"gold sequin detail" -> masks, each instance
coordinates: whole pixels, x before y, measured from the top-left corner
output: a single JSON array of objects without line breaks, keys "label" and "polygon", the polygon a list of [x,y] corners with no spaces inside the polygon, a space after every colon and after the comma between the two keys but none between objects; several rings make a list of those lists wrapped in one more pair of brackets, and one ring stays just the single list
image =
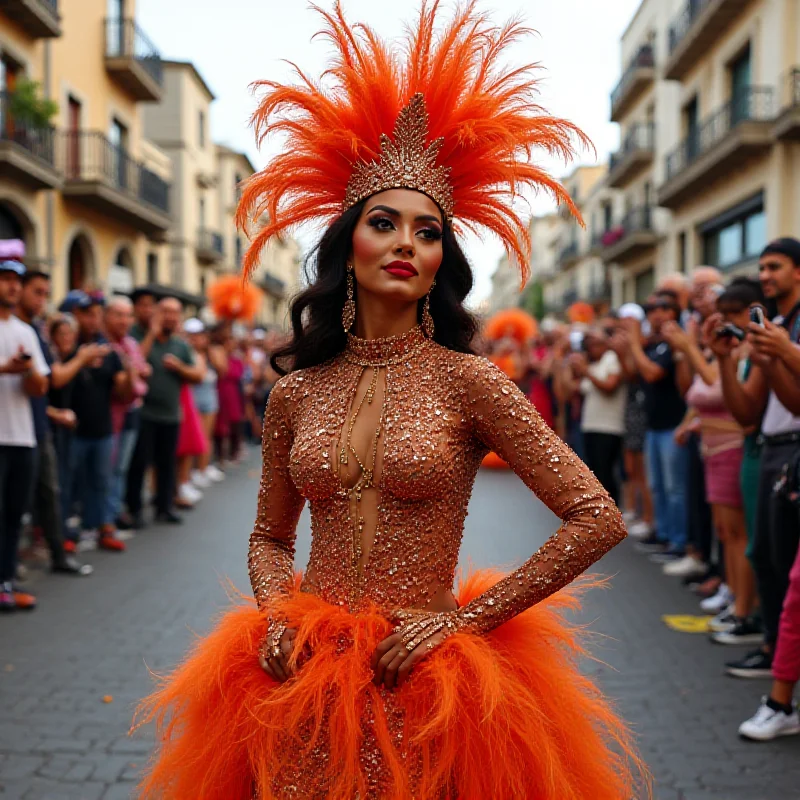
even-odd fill
[{"label": "gold sequin detail", "polygon": [[[363,601],[385,608],[388,619],[408,623],[409,645],[423,641],[430,631],[467,629],[480,634],[491,630],[569,583],[626,536],[618,509],[589,470],[553,432],[511,380],[484,358],[452,352],[427,339],[418,327],[401,336],[369,341],[350,336],[344,353],[321,366],[292,373],[278,381],[270,395],[263,436],[263,475],[259,495],[258,516],[250,544],[250,574],[256,598],[263,608],[271,595],[291,587],[296,523],[305,500],[310,503],[313,544],[302,589],[355,611]],[[490,448],[507,461],[525,483],[563,522],[557,532],[517,570],[458,611],[429,617],[397,614],[398,609],[423,609],[438,589],[452,590],[468,503],[480,462]],[[349,498],[336,472],[343,426],[348,424],[349,403],[364,370],[378,365],[386,379],[381,472],[375,488],[379,493],[376,536],[360,576],[343,567],[352,560],[353,528]],[[289,765],[285,784],[302,788],[318,770],[312,762],[325,752]],[[378,757],[369,744],[369,720],[364,720],[364,769],[379,785],[382,765],[369,761]],[[400,720],[396,735],[402,737]]]},{"label": "gold sequin detail", "polygon": [[384,133],[380,137],[381,151],[379,160],[355,165],[347,187],[343,208],[343,212],[365,198],[382,191],[398,188],[414,189],[431,197],[440,207],[446,218],[452,219],[454,207],[452,187],[449,176],[449,168],[436,165],[436,159],[444,141],[441,137],[433,141],[426,147],[428,132],[428,116],[423,95],[417,92],[399,114],[395,124],[393,138]]}]

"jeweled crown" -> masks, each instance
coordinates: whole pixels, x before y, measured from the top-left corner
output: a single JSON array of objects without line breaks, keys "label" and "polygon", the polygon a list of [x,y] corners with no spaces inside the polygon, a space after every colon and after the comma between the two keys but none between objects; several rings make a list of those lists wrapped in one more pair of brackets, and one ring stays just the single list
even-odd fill
[{"label": "jeweled crown", "polygon": [[381,151],[379,160],[356,164],[347,186],[343,210],[348,209],[365,198],[382,191],[399,188],[413,189],[424,193],[437,203],[447,219],[452,219],[454,210],[453,191],[449,178],[450,168],[436,165],[436,160],[444,140],[439,138],[425,145],[428,134],[428,116],[423,94],[417,93],[398,115],[392,137],[382,133],[380,140]]}]

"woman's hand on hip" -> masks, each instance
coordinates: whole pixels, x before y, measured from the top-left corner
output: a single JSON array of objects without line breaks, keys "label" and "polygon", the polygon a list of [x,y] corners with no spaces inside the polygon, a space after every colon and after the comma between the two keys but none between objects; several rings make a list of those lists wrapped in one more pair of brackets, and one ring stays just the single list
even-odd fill
[{"label": "woman's hand on hip", "polygon": [[390,690],[401,687],[408,679],[415,665],[459,628],[459,621],[454,612],[413,612],[398,612],[397,618],[399,622],[391,635],[382,641],[377,647],[372,659],[372,667],[375,673],[373,681],[377,686],[383,685]]},{"label": "woman's hand on hip", "polygon": [[270,630],[264,640],[259,651],[259,662],[263,670],[276,681],[282,683],[288,680],[294,673],[289,664],[290,657],[294,649],[295,639],[297,633],[296,629],[289,629],[282,626],[279,630],[274,631]]}]

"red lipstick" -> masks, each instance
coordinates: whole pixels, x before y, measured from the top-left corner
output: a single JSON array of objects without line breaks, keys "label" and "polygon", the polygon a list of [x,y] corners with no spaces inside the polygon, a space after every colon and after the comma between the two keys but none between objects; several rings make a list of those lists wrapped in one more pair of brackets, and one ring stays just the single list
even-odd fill
[{"label": "red lipstick", "polygon": [[408,262],[400,261],[399,260],[390,263],[384,267],[384,270],[395,277],[407,279],[417,276],[418,272],[414,266]]}]

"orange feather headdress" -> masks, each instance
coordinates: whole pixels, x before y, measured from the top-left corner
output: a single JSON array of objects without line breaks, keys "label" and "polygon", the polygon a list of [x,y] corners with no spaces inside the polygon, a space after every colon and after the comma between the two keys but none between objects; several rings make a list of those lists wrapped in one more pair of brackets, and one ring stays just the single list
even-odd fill
[{"label": "orange feather headdress", "polygon": [[236,274],[219,277],[209,288],[207,293],[212,311],[219,320],[252,322],[258,311],[263,299],[263,295],[260,289],[250,284],[245,284]]},{"label": "orange feather headdress", "polygon": [[408,29],[402,44],[393,49],[368,26],[348,24],[338,0],[331,14],[315,6],[326,22],[321,34],[334,44],[335,53],[330,67],[317,82],[295,67],[300,84],[290,86],[267,80],[255,84],[265,92],[252,119],[259,143],[274,132],[285,135],[285,149],[246,183],[236,218],[241,228],[266,214],[268,221],[255,235],[243,262],[247,275],[254,271],[265,243],[298,224],[317,219],[331,220],[365,197],[390,188],[416,189],[432,197],[446,217],[471,230],[486,228],[497,234],[521,269],[523,283],[529,274],[529,238],[526,224],[512,208],[514,197],[525,187],[546,190],[580,217],[565,189],[531,159],[537,149],[569,159],[574,155],[573,136],[588,145],[587,137],[572,123],[547,115],[535,101],[537,90],[533,64],[511,69],[499,63],[508,46],[529,32],[518,20],[499,27],[476,9],[477,0],[461,4],[450,21],[440,29],[440,0],[423,0],[416,25]]}]

